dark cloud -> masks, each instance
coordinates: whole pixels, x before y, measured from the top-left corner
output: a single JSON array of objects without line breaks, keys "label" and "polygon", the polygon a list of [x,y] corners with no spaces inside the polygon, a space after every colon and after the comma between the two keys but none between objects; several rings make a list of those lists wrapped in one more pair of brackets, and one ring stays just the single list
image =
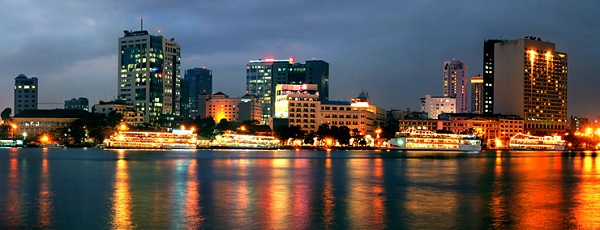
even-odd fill
[{"label": "dark cloud", "polygon": [[483,40],[491,38],[515,39],[530,35],[557,43],[557,50],[569,53],[569,114],[594,118],[599,115],[600,98],[594,91],[600,80],[593,69],[597,62],[598,39],[600,32],[596,29],[599,18],[595,11],[600,5],[597,1],[572,2],[560,1],[541,2],[537,1],[298,1],[100,1],[86,2],[67,0],[47,2],[7,1],[0,10],[0,29],[4,32],[0,48],[0,107],[12,107],[12,87],[15,77],[20,73],[40,78],[40,96],[49,102],[61,102],[73,97],[87,97],[93,102],[116,97],[117,41],[123,30],[137,30],[140,26],[139,18],[144,16],[144,28],[154,33],[160,29],[165,37],[174,37],[182,47],[182,69],[205,66],[214,71],[214,88],[233,96],[243,95],[245,88],[245,65],[248,60],[272,56],[283,59],[293,56],[300,62],[314,57],[330,63],[330,93],[333,99],[348,99],[359,94],[363,89],[369,93],[376,105],[386,108],[405,108],[418,109],[418,100],[426,94],[442,94],[442,62],[454,58],[465,61],[469,67],[470,75],[481,74]]}]

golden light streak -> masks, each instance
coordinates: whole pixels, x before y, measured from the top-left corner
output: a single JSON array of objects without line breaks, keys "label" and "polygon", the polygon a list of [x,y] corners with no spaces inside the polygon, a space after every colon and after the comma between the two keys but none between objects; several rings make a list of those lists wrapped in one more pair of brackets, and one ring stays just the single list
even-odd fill
[{"label": "golden light streak", "polygon": [[135,228],[132,218],[132,200],[129,182],[129,177],[127,168],[128,164],[126,160],[120,159],[117,162],[116,172],[114,186],[115,191],[114,192],[112,202],[113,200],[112,217],[112,229],[131,229]]}]

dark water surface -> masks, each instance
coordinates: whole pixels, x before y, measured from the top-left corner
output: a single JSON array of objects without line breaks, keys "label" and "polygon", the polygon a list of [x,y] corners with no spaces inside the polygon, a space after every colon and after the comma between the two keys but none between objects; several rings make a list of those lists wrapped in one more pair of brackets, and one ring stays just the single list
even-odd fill
[{"label": "dark water surface", "polygon": [[0,228],[119,229],[137,228],[148,229],[399,229],[568,229],[573,228],[600,229],[600,158],[559,152],[487,152],[471,154],[420,152],[350,151],[223,151],[201,150],[177,151],[139,151],[83,149],[2,148],[0,152]]}]

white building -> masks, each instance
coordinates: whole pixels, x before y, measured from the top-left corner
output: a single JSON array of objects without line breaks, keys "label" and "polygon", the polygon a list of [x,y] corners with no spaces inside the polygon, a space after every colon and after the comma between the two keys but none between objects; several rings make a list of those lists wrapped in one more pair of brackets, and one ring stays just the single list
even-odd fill
[{"label": "white building", "polygon": [[456,113],[456,98],[433,96],[428,94],[425,98],[421,98],[421,112],[428,112],[428,119],[437,119],[439,114],[446,113]]}]

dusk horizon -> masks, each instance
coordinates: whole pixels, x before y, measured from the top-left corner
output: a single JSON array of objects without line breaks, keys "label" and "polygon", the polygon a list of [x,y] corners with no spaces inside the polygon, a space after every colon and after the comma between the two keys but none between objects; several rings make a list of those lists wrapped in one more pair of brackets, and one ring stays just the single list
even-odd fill
[{"label": "dusk horizon", "polygon": [[568,115],[597,119],[600,112],[594,109],[600,105],[595,89],[600,80],[594,77],[593,67],[597,59],[594,51],[599,45],[592,40],[600,35],[590,24],[597,17],[594,12],[600,3],[592,2],[573,4],[555,2],[539,5],[532,1],[520,1],[496,3],[446,2],[390,3],[363,4],[357,1],[344,4],[313,2],[273,2],[269,4],[254,4],[242,2],[225,4],[188,2],[172,5],[158,1],[145,4],[100,2],[86,3],[10,3],[0,11],[6,24],[0,26],[8,34],[0,47],[3,60],[0,96],[0,108],[13,108],[13,79],[20,74],[39,79],[39,109],[63,108],[63,101],[84,96],[90,100],[90,106],[101,100],[110,101],[117,97],[118,38],[123,36],[123,30],[140,30],[140,17],[144,19],[144,27],[150,34],[173,38],[181,47],[181,63],[182,77],[185,70],[196,67],[205,67],[213,71],[213,89],[234,97],[245,95],[245,65],[249,60],[266,58],[287,59],[291,57],[300,62],[315,58],[330,63],[330,100],[348,100],[363,91],[368,92],[374,105],[386,109],[401,109],[420,110],[419,99],[427,94],[442,95],[443,62],[454,58],[465,62],[469,68],[469,76],[482,75],[483,43],[486,39],[518,39],[527,36],[534,36],[556,44],[556,50],[569,54],[568,95]]}]

